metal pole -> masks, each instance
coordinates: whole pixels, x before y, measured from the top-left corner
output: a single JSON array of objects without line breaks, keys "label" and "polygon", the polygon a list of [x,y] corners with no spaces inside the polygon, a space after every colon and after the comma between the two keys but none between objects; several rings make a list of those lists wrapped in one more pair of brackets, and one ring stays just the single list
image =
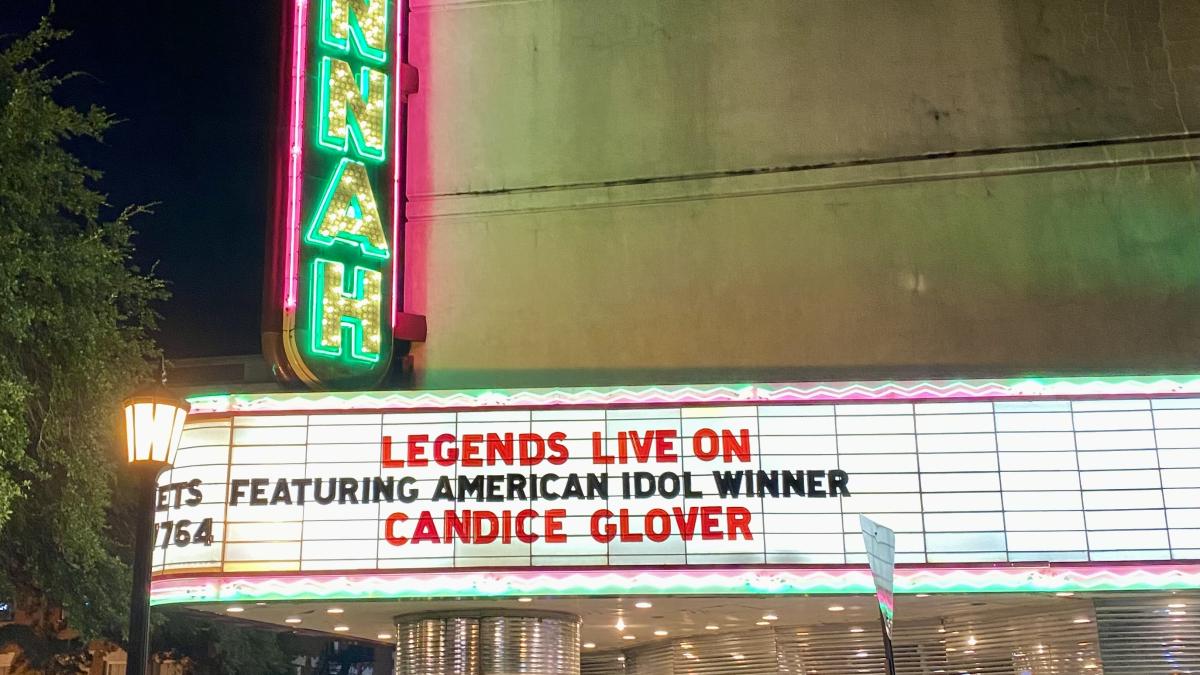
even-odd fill
[{"label": "metal pole", "polygon": [[156,486],[160,466],[140,466],[135,469],[139,474],[136,481],[138,493],[136,520],[136,534],[133,567],[133,579],[130,604],[129,645],[126,675],[146,675],[149,655],[149,620],[150,574],[155,537],[154,526]]},{"label": "metal pole", "polygon": [[881,611],[880,618],[881,631],[883,640],[885,663],[885,671],[887,675],[896,675],[892,641],[889,635],[885,619]]}]

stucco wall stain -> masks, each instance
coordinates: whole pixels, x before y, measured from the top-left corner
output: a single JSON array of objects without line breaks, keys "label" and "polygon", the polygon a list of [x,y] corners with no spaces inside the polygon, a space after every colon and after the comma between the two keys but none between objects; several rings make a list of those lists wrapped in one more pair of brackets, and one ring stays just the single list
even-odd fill
[{"label": "stucco wall stain", "polygon": [[478,3],[444,10],[437,0],[412,16],[427,45],[414,58],[431,85],[414,99],[414,133],[425,140],[409,183],[414,283],[409,308],[429,316],[431,341],[417,348],[418,377],[425,386],[516,386],[794,378],[1191,370],[1200,365],[1200,198],[1195,131],[1200,129],[1200,1],[1180,0],[632,0]]}]

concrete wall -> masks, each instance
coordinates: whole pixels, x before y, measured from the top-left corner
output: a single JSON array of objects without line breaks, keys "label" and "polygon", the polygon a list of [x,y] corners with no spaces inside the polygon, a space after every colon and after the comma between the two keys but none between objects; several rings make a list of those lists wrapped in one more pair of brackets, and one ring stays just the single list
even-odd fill
[{"label": "concrete wall", "polygon": [[1200,360],[1200,5],[1192,0],[412,0],[411,59],[422,73],[422,90],[411,102],[407,308],[429,316],[429,341],[415,349],[419,380],[427,388],[969,375],[1050,372],[1193,371]]}]

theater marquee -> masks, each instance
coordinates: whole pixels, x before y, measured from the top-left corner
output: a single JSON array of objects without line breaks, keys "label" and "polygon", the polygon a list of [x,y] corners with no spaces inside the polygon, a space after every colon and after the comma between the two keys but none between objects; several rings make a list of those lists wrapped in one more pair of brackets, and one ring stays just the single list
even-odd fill
[{"label": "theater marquee", "polygon": [[851,475],[837,468],[837,456],[805,455],[778,447],[764,457],[756,408],[620,409],[591,408],[566,411],[519,410],[240,417],[198,422],[189,427],[176,466],[162,481],[159,494],[161,564],[166,568],[218,564],[224,571],[420,567],[457,567],[719,562],[736,553],[793,553],[785,515],[810,510],[793,504],[807,500],[837,501],[852,497]]},{"label": "theater marquee", "polygon": [[1200,557],[1200,453],[1200,386],[1192,378],[1109,381],[1092,380],[821,385],[764,385],[511,392],[399,392],[376,394],[291,394],[197,398],[175,467],[160,477],[156,573],[177,577],[240,574],[442,574],[451,570],[631,570],[706,569],[733,564],[743,571],[815,565],[831,568],[864,561],[858,519],[863,513],[895,530],[898,563],[948,564],[1194,560]]}]

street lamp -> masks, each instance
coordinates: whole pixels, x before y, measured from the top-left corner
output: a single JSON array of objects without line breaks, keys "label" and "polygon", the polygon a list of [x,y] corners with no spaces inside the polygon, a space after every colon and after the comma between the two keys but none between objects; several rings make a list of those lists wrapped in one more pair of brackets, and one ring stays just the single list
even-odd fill
[{"label": "street lamp", "polygon": [[173,465],[190,405],[165,388],[165,369],[160,383],[140,391],[125,400],[123,404],[129,465],[134,469],[137,494],[136,531],[130,611],[130,644],[126,675],[145,675],[148,662],[150,572],[154,539],[154,519],[158,473]]}]

